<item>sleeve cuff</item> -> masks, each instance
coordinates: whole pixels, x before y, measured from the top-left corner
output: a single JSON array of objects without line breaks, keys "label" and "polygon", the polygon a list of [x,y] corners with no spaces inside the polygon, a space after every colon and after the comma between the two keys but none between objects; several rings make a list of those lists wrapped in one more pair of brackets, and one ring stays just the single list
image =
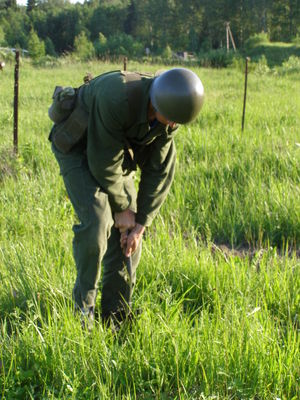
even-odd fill
[{"label": "sleeve cuff", "polygon": [[136,223],[137,223],[144,226],[145,227],[149,227],[151,225],[153,218],[143,213],[138,212],[136,216]]},{"label": "sleeve cuff", "polygon": [[109,202],[113,213],[114,212],[121,212],[127,210],[129,207],[130,209],[130,201],[127,200],[126,202],[120,203],[115,202],[109,195]]}]

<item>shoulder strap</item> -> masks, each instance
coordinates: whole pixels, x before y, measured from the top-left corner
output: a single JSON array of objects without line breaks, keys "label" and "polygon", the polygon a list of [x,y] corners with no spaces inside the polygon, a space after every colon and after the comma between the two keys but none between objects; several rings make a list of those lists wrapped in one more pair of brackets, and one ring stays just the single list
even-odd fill
[{"label": "shoulder strap", "polygon": [[141,83],[142,75],[134,72],[130,72],[122,71],[122,73],[125,77],[126,86],[126,90],[128,99],[130,114],[130,119],[132,122],[136,120],[138,116],[141,109],[142,101],[142,87]]},{"label": "shoulder strap", "polygon": [[142,78],[153,78],[153,75],[144,73],[121,71],[121,72],[125,78],[126,88],[128,98],[129,106],[131,116],[130,120],[134,122],[137,118],[140,112],[143,101]]}]

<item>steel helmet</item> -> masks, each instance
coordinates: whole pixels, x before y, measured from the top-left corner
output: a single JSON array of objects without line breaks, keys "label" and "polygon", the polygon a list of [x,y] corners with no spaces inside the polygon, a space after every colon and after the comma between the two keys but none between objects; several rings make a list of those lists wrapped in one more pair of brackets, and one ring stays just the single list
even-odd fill
[{"label": "steel helmet", "polygon": [[201,81],[197,75],[189,69],[183,68],[174,68],[163,73],[154,79],[150,91],[150,97],[153,107],[163,116],[170,121],[182,124],[190,122],[195,119],[203,104],[204,98],[204,89]]}]

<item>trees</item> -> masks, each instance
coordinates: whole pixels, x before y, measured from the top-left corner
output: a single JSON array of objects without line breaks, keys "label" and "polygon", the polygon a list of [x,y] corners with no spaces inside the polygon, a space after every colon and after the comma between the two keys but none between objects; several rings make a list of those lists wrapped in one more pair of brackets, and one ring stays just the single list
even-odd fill
[{"label": "trees", "polygon": [[10,8],[0,14],[0,24],[4,32],[6,41],[8,46],[12,47],[16,47],[16,45],[20,46],[23,48],[27,48],[27,36],[30,29],[30,21],[27,15],[22,13],[17,10]]},{"label": "trees", "polygon": [[32,59],[36,60],[45,55],[45,45],[43,41],[39,39],[38,35],[37,34],[34,30],[35,29],[31,29],[28,39],[28,44],[27,49],[28,47],[29,54]]},{"label": "trees", "polygon": [[6,44],[5,34],[3,29],[0,25],[0,46],[3,47],[1,46],[6,46],[7,42]]},{"label": "trees", "polygon": [[[201,50],[217,49],[226,46],[225,24],[229,21],[237,47],[242,47],[248,38],[263,31],[274,41],[290,41],[300,34],[300,0],[138,0],[92,0],[86,1],[82,4],[71,4],[69,0],[27,0],[27,7],[16,7],[16,0],[0,0],[0,23],[7,45],[13,47],[17,43],[24,48],[27,44],[27,39],[32,26],[40,39],[46,41],[47,52],[61,54],[74,50],[75,39],[84,31],[88,39],[94,43],[97,54],[102,57],[105,51],[104,47],[109,45],[109,52],[116,51],[119,55],[123,50],[129,54],[141,54],[143,48],[149,48],[152,54],[162,53],[168,46],[175,51],[190,51],[197,52]],[[100,32],[107,40],[106,46],[99,38]]]},{"label": "trees", "polygon": [[16,0],[4,0],[3,3],[4,3],[4,7],[8,9],[8,8],[12,8],[16,9],[17,5],[17,4]]},{"label": "trees", "polygon": [[74,44],[74,54],[83,60],[87,60],[91,58],[95,55],[95,53],[93,45],[88,39],[85,32],[84,31],[79,34],[79,35],[75,37]]},{"label": "trees", "polygon": [[27,3],[27,12],[31,12],[37,5],[37,1],[35,0],[28,0]]},{"label": "trees", "polygon": [[45,42],[45,50],[46,54],[47,54],[54,57],[57,56],[57,53],[56,53],[54,45],[52,41],[49,37],[46,37]]},{"label": "trees", "polygon": [[107,52],[107,39],[102,32],[99,32],[99,34],[98,39],[94,42],[94,46],[96,55],[98,58],[104,58]]},{"label": "trees", "polygon": [[297,30],[299,29],[300,21],[300,0],[278,0],[271,3],[270,12],[271,15],[270,20],[269,28],[270,34],[270,39],[276,41],[276,40],[289,41],[297,35]]},{"label": "trees", "polygon": [[91,39],[94,40],[98,39],[99,32],[102,32],[106,37],[120,33],[124,32],[124,27],[126,23],[128,12],[127,7],[121,2],[118,6],[114,4],[110,5],[101,2],[98,7],[94,8],[90,19],[88,22],[87,26],[91,34]]},{"label": "trees", "polygon": [[55,51],[60,54],[67,52],[73,51],[75,37],[79,35],[83,31],[89,32],[86,28],[87,22],[83,11],[81,7],[75,7],[69,4],[68,7],[60,8],[50,8],[48,11],[44,9],[36,9],[31,13],[31,17],[34,22],[34,27],[39,34],[40,37],[44,39],[50,37],[55,47]]}]

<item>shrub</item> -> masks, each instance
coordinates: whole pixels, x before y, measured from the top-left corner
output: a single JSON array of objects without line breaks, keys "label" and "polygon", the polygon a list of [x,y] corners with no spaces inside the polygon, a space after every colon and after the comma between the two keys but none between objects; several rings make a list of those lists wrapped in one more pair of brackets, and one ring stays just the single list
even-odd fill
[{"label": "shrub", "polygon": [[210,38],[206,37],[201,43],[201,51],[203,52],[207,52],[211,50],[212,48],[212,43]]},{"label": "shrub", "polygon": [[99,34],[98,38],[94,43],[95,52],[97,57],[100,58],[104,57],[107,52],[107,39],[100,31]]},{"label": "shrub", "polygon": [[288,60],[284,62],[283,62],[282,66],[277,69],[277,72],[282,74],[299,73],[300,71],[300,57],[292,56],[290,56]]},{"label": "shrub", "polygon": [[122,33],[110,36],[107,41],[107,50],[110,56],[132,56],[134,57],[142,55],[144,51],[144,47],[141,43],[134,40],[132,36]]},{"label": "shrub", "polygon": [[167,59],[173,58],[172,57],[172,50],[170,46],[168,44],[161,52],[161,54],[162,58]]},{"label": "shrub", "polygon": [[75,37],[74,44],[74,52],[73,54],[79,58],[81,60],[85,61],[94,57],[95,53],[94,47],[93,45],[88,39],[85,32],[84,31],[79,34],[79,35]]},{"label": "shrub", "polygon": [[293,38],[292,43],[299,46],[300,44],[300,33],[299,33]]},{"label": "shrub", "polygon": [[44,67],[52,68],[50,67],[56,67],[60,65],[60,61],[57,57],[49,56],[51,55],[46,55],[42,57],[33,61],[33,65],[35,66]]},{"label": "shrub", "polygon": [[258,61],[259,62],[255,63],[255,68],[254,72],[259,75],[262,75],[270,72],[270,69],[268,65],[267,60],[265,56],[266,55],[262,55]]},{"label": "shrub", "polygon": [[[238,54],[233,57],[230,67],[238,70],[244,73],[245,69],[246,58],[241,56],[242,55]],[[250,60],[248,63],[248,73],[249,73],[255,70],[257,64],[250,59]]]},{"label": "shrub", "polygon": [[55,47],[52,40],[48,37],[46,37],[45,42],[45,46],[46,54],[50,56],[56,57],[57,55],[56,50],[55,52]]},{"label": "shrub", "polygon": [[0,46],[4,46],[4,48],[7,44],[5,37],[5,34],[3,29],[0,25]]},{"label": "shrub", "polygon": [[199,54],[199,62],[201,66],[208,67],[222,68],[231,65],[234,57],[234,53],[233,51],[229,51],[229,52],[224,49],[218,49],[216,50],[212,50],[208,52]]},{"label": "shrub", "polygon": [[270,43],[269,42],[269,39],[267,33],[263,32],[262,32],[258,34],[254,34],[254,35],[249,37],[245,42],[245,48],[249,50],[252,49],[257,46]]},{"label": "shrub", "polygon": [[43,41],[39,39],[38,35],[37,34],[34,30],[35,29],[31,29],[28,40],[27,44],[30,57],[34,60],[36,60],[44,56],[45,56],[45,45]]},{"label": "shrub", "polygon": [[238,55],[239,56],[234,56],[231,63],[230,67],[231,67],[238,70],[244,70],[245,63],[245,59]]},{"label": "shrub", "polygon": [[5,61],[6,63],[9,62],[14,62],[15,60],[15,53],[9,49],[6,50],[8,51],[0,51],[0,59],[1,61]]}]

